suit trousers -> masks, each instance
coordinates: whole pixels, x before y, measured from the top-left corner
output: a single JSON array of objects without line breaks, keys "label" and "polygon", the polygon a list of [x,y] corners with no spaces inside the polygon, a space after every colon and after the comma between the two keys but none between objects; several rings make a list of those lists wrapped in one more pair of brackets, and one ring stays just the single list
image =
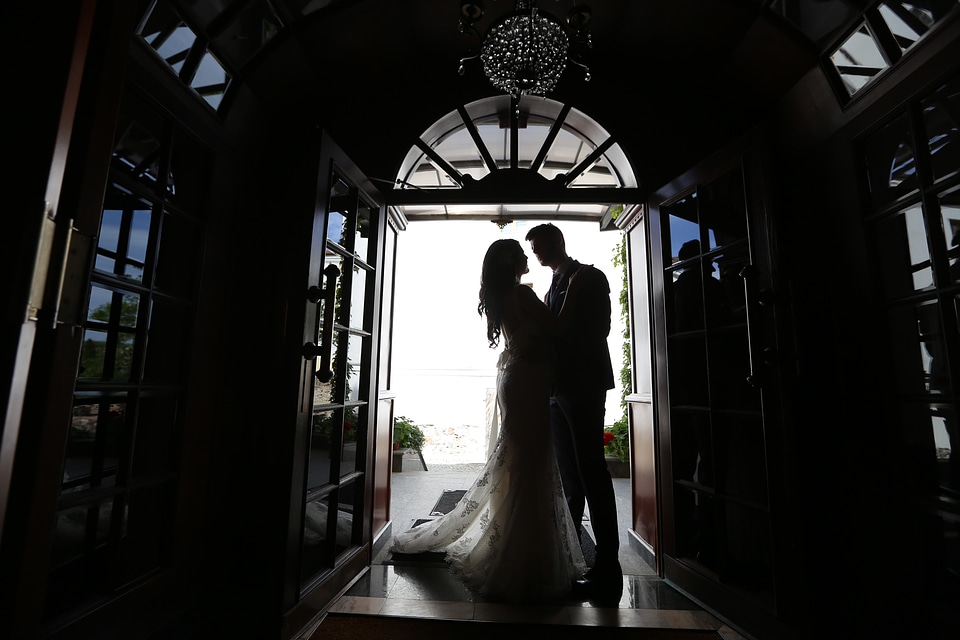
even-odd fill
[{"label": "suit trousers", "polygon": [[565,497],[579,534],[585,505],[589,506],[590,517],[596,537],[596,566],[617,560],[619,549],[619,526],[617,516],[615,493],[603,450],[603,436],[606,390],[588,391],[580,390],[574,395],[555,393],[550,400],[551,423],[555,450]]}]

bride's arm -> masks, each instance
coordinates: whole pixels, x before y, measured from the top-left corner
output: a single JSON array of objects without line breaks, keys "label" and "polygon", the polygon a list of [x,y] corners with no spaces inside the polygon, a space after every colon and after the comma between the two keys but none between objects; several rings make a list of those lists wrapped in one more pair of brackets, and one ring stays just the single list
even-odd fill
[{"label": "bride's arm", "polygon": [[[571,276],[563,305],[559,314],[555,316],[546,304],[538,298],[530,287],[522,285],[515,288],[514,299],[520,312],[524,315],[532,319],[535,324],[544,328],[547,333],[553,335],[560,335],[566,331],[570,323],[571,314],[569,310],[575,303],[582,285],[572,286],[574,278]],[[569,303],[570,298],[574,298],[574,303]]]}]

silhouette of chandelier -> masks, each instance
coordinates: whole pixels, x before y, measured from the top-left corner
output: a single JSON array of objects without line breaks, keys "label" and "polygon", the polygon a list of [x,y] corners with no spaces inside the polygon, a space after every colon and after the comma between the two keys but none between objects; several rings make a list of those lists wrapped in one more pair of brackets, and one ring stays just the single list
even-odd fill
[{"label": "silhouette of chandelier", "polygon": [[484,38],[474,26],[484,14],[483,2],[461,0],[460,32],[473,32],[481,41],[480,54],[460,59],[459,75],[465,74],[465,62],[480,57],[485,74],[494,87],[515,97],[522,95],[544,95],[553,90],[564,71],[568,61],[583,68],[586,82],[591,78],[589,69],[581,60],[583,53],[592,46],[590,35],[586,28],[591,16],[591,10],[584,5],[575,5],[566,17],[566,25],[549,13],[538,9],[533,0],[516,0],[515,9],[492,24]]}]

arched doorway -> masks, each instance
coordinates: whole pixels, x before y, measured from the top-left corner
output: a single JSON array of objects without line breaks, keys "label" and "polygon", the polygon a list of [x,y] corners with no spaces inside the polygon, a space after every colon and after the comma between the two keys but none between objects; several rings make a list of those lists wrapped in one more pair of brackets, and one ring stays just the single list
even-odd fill
[{"label": "arched doorway", "polygon": [[[626,381],[630,400],[647,408],[641,415],[651,417],[651,388],[645,227],[643,222],[643,196],[628,158],[613,138],[599,123],[572,106],[541,98],[499,96],[480,100],[452,111],[433,123],[411,146],[398,171],[392,190],[383,195],[395,218],[406,223],[425,221],[490,220],[501,226],[547,220],[580,221],[596,224],[596,231],[624,231],[630,287],[638,286],[639,295],[625,295],[624,306],[637,321],[631,320],[630,351],[634,360],[634,379]],[[631,438],[631,448],[643,447],[639,457],[646,472],[634,481],[644,483],[643,491],[632,487],[631,533],[645,562],[655,567],[656,519],[656,484],[651,421],[647,421],[642,439]],[[644,495],[644,511],[637,510],[637,495]],[[643,527],[636,526],[640,512],[647,520]],[[614,367],[620,369],[619,355],[615,355]],[[385,297],[384,310],[393,307]],[[619,344],[612,353],[623,353]],[[393,240],[395,245],[402,244],[403,238]]]}]

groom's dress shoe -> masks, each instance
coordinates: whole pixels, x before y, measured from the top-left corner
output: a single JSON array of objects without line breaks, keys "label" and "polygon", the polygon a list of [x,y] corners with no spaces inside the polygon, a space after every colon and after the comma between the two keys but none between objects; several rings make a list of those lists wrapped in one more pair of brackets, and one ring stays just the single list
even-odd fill
[{"label": "groom's dress shoe", "polygon": [[570,600],[582,602],[588,601],[594,605],[611,607],[619,605],[623,590],[623,576],[609,575],[600,576],[595,574],[592,576],[586,577],[573,583],[570,593]]},{"label": "groom's dress shoe", "polygon": [[590,600],[592,596],[592,585],[587,579],[581,579],[573,582],[569,596],[571,600],[582,602]]},{"label": "groom's dress shoe", "polygon": [[575,582],[571,594],[573,598],[582,601],[588,600],[592,603],[601,606],[615,606],[619,603],[623,590],[623,577],[620,565],[616,562],[610,565],[598,565],[590,569],[582,580]]}]

